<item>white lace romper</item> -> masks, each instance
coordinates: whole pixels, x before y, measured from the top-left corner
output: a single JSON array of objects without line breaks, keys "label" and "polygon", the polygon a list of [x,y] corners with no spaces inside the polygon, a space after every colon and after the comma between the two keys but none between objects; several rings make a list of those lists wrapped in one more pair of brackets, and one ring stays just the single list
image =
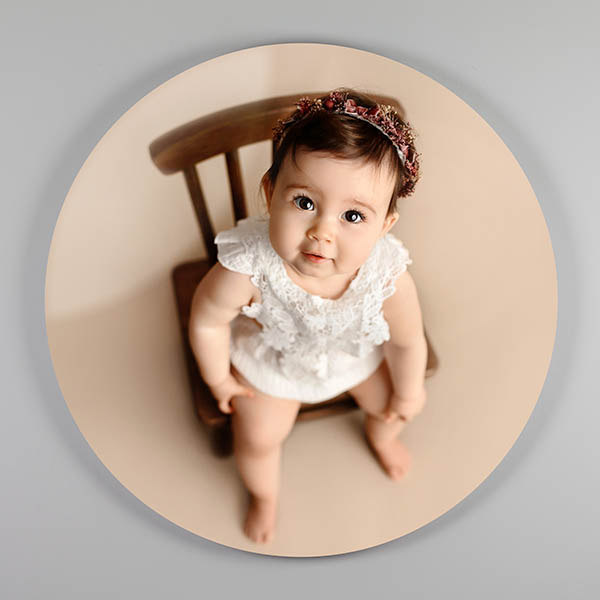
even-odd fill
[{"label": "white lace romper", "polygon": [[220,233],[214,238],[218,248],[218,260],[226,269],[250,275],[252,284],[261,291],[261,301],[243,307],[241,313],[231,323],[230,360],[239,372],[257,389],[272,396],[314,403],[332,398],[365,380],[378,368],[383,358],[383,342],[390,339],[389,328],[382,311],[383,300],[395,293],[394,282],[411,262],[407,249],[390,232],[377,242],[370,255],[341,297],[337,299],[325,299],[307,292],[289,278],[281,258],[270,245],[268,217],[251,217],[239,221],[234,228]]}]

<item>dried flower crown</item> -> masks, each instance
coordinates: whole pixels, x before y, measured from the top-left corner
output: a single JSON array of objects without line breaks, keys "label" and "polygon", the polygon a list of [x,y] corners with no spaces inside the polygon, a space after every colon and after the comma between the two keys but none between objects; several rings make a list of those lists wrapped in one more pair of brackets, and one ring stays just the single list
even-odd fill
[{"label": "dried flower crown", "polygon": [[375,127],[391,141],[395,148],[402,164],[406,169],[409,181],[406,186],[408,194],[413,190],[415,184],[419,177],[419,156],[414,147],[414,133],[408,122],[403,121],[392,106],[384,104],[376,104],[370,107],[359,106],[345,91],[331,91],[327,97],[313,99],[306,97],[300,98],[296,104],[296,111],[286,120],[279,119],[277,124],[273,129],[274,133],[273,137],[275,144],[279,145],[285,133],[290,126],[310,114],[320,111],[347,115],[366,122]]}]

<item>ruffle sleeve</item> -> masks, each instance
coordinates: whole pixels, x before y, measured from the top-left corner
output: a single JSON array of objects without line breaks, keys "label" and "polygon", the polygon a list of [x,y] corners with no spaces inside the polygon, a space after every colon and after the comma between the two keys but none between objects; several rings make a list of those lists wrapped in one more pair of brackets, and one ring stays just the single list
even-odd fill
[{"label": "ruffle sleeve", "polygon": [[395,281],[407,268],[412,262],[408,250],[401,241],[392,234],[387,234],[384,238],[383,250],[385,258],[382,262],[385,270],[382,280],[385,283],[382,291],[384,300],[395,293]]},{"label": "ruffle sleeve", "polygon": [[255,274],[260,251],[264,236],[268,234],[268,222],[256,217],[239,220],[235,227],[217,234],[215,241],[217,248],[217,260],[227,269],[249,275]]}]

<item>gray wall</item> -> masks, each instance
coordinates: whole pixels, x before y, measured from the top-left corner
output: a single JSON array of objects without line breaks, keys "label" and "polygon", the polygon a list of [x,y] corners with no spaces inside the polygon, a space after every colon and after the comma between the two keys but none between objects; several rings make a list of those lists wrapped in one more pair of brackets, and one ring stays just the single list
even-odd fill
[{"label": "gray wall", "polygon": [[[594,570],[598,561],[599,492],[597,427],[600,420],[598,372],[599,303],[598,176],[599,9],[589,2],[525,1],[490,2],[441,0],[345,2],[256,0],[232,11],[232,3],[99,1],[3,2],[0,32],[2,83],[1,165],[4,173],[1,306],[3,407],[0,428],[2,470],[0,584],[6,598],[130,598],[197,597],[222,592],[253,598],[303,598],[309,595],[361,598],[372,593],[414,598],[591,598],[600,590]],[[177,73],[213,57],[250,46],[291,41],[333,43],[371,51],[412,66],[449,88],[480,113],[509,146],[530,180],[544,211],[554,246],[559,276],[559,324],[552,364],[537,408],[513,449],[485,483],[448,514],[407,537],[367,551],[322,559],[282,559],[239,552],[201,539],[160,518],[123,488],[95,457],[78,430],[65,406],[52,369],[44,327],[44,281],[46,260],[55,220],[71,183],[90,151],[109,127],[142,96]]]}]

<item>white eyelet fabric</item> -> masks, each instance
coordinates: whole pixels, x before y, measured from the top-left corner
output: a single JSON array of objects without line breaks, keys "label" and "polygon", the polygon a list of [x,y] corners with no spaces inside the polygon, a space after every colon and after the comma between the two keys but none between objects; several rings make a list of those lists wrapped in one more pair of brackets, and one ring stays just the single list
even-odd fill
[{"label": "white eyelet fabric", "polygon": [[395,292],[394,282],[412,262],[406,247],[390,232],[377,242],[368,258],[341,297],[337,299],[327,299],[308,293],[289,278],[281,258],[270,245],[268,217],[251,217],[239,221],[234,228],[219,233],[215,239],[218,249],[218,260],[227,269],[249,275],[254,286],[260,290],[262,300],[243,307],[241,314],[232,321],[230,351],[232,364],[259,390],[272,396],[314,403],[331,398],[363,381],[377,369],[383,358],[383,342],[390,340],[389,327],[383,316],[382,302]]}]

